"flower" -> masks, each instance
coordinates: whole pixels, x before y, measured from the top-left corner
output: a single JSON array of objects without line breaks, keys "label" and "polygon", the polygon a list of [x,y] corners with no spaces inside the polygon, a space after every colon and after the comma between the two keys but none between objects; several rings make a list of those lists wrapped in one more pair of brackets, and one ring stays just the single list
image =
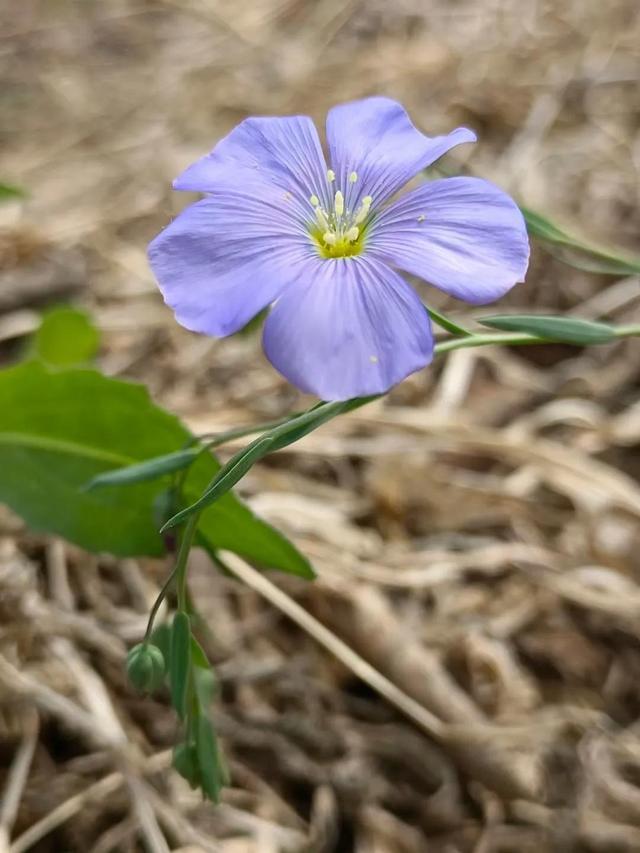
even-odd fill
[{"label": "flower", "polygon": [[514,201],[493,185],[477,178],[456,177],[426,182],[395,200],[391,200],[407,182],[457,144],[476,141],[473,131],[461,127],[444,136],[430,138],[416,129],[401,104],[382,96],[335,106],[327,115],[328,166],[312,119],[304,116],[247,118],[206,155],[186,169],[173,184],[176,189],[206,193],[206,198],[186,208],[149,246],[149,259],[166,301],[183,327],[217,337],[235,333],[266,306],[272,306],[264,327],[263,347],[269,360],[295,387],[329,401],[382,393],[431,361],[434,345],[428,315],[419,297],[396,270],[415,275],[449,294],[476,305],[497,300],[525,276],[529,249],[524,220]]}]

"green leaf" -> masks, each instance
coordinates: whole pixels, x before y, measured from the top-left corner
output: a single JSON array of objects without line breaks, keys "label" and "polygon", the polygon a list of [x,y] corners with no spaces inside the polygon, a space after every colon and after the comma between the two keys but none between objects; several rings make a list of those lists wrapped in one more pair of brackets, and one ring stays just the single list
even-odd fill
[{"label": "green leaf", "polygon": [[632,275],[640,273],[640,258],[629,257],[615,250],[607,249],[591,244],[569,233],[541,214],[521,205],[520,207],[526,222],[528,231],[531,236],[543,241],[588,255],[591,260],[578,260],[574,262],[566,258],[561,259],[566,262],[589,271],[618,275]]},{"label": "green leaf", "polygon": [[615,328],[604,323],[584,320],[575,318],[535,315],[504,315],[478,318],[478,322],[485,326],[505,331],[510,331],[530,334],[548,341],[559,342],[577,345],[590,345],[607,343],[615,339],[616,335]]},{"label": "green leaf", "polygon": [[51,309],[44,314],[41,325],[35,333],[32,343],[34,355],[52,366],[64,366],[79,365],[91,362],[97,353],[100,341],[99,333],[88,315],[84,312],[68,306],[62,306]]},{"label": "green leaf", "polygon": [[431,307],[425,306],[428,314],[431,317],[432,321],[447,331],[456,336],[469,336],[473,333],[451,320]]},{"label": "green leaf", "polygon": [[169,665],[169,676],[172,704],[181,719],[185,718],[187,710],[187,700],[189,688],[191,665],[190,651],[191,647],[191,638],[190,623],[188,615],[182,612],[177,612],[174,617],[171,630],[171,635]]},{"label": "green leaf", "polygon": [[162,531],[169,529],[184,521],[195,512],[201,511],[226,495],[229,491],[247,472],[259,460],[269,453],[279,450],[295,442],[337,415],[345,413],[364,404],[369,398],[357,398],[343,402],[321,403],[306,412],[271,430],[260,436],[232,457],[227,464],[220,469],[215,477],[203,491],[195,502],[176,514],[163,526]]},{"label": "green leaf", "polygon": [[224,771],[221,765],[221,758],[213,726],[207,716],[203,714],[198,716],[195,730],[197,758],[200,771],[200,781],[203,792],[214,802],[219,802],[221,790],[225,784]]},{"label": "green leaf", "polygon": [[[85,492],[84,486],[97,475],[170,453],[190,442],[194,438],[175,416],[153,404],[143,386],[108,378],[93,370],[75,368],[56,370],[34,360],[0,372],[0,497],[34,529],[57,534],[93,552],[105,551],[120,556],[162,555],[166,547],[154,521],[154,502],[159,492],[167,489],[169,479]],[[308,562],[283,535],[257,517],[231,493],[202,515],[198,533],[201,541],[209,550],[228,549],[263,566],[307,577],[314,577]],[[186,478],[184,491],[187,501],[195,501],[221,467],[211,453],[200,455]]]},{"label": "green leaf", "polygon": [[0,182],[0,203],[4,201],[9,201],[17,199],[22,199],[26,197],[25,191],[20,187],[2,182]]},{"label": "green leaf", "polygon": [[127,485],[154,480],[162,476],[182,470],[190,465],[198,455],[200,448],[192,447],[153,458],[147,461],[106,472],[95,477],[86,486],[88,491],[97,488],[108,486]]}]

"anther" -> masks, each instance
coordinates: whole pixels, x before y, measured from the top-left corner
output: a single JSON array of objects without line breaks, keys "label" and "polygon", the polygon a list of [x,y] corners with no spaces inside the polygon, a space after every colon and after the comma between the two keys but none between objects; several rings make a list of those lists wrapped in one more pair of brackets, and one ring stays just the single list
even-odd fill
[{"label": "anther", "polygon": [[362,223],[367,216],[373,200],[371,196],[365,196],[362,200],[360,207],[357,212],[354,221],[357,226]]},{"label": "anther", "polygon": [[335,234],[327,230],[323,235],[323,241],[327,244],[331,246],[335,246],[337,239]]},{"label": "anther", "polygon": [[315,212],[317,221],[320,227],[325,230],[329,230],[329,223],[326,214],[319,206],[315,206]]},{"label": "anther", "polygon": [[335,172],[331,169],[330,168],[327,172],[327,178],[329,182],[331,182],[335,181]]},{"label": "anther", "polygon": [[341,217],[344,211],[344,198],[342,193],[339,189],[335,194],[334,203],[334,209],[337,216]]},{"label": "anther", "polygon": [[310,196],[309,200],[311,204],[314,208],[319,206],[320,202],[318,197],[315,194]]},{"label": "anther", "polygon": [[351,242],[355,242],[358,238],[359,234],[359,229],[357,226],[353,226],[347,231],[345,235],[347,239]]},{"label": "anther", "polygon": [[357,181],[358,177],[357,173],[354,171],[352,171],[349,176],[349,181],[350,183],[354,183]]}]

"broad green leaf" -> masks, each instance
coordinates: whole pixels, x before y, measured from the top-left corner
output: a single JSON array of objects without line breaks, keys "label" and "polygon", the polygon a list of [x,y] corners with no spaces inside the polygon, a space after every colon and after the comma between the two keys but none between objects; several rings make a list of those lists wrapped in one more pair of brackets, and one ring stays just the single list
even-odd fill
[{"label": "broad green leaf", "polygon": [[526,222],[528,231],[531,236],[546,242],[585,254],[591,259],[589,260],[578,259],[574,262],[563,259],[571,264],[589,271],[618,275],[632,275],[640,273],[640,258],[629,257],[615,250],[602,248],[570,234],[546,217],[541,214],[521,205],[520,207]]},{"label": "broad green leaf", "polygon": [[172,705],[181,719],[185,718],[187,710],[187,702],[190,680],[191,658],[191,638],[190,623],[188,615],[182,612],[177,612],[174,617],[171,629],[170,654],[169,661],[169,679],[171,690]]},{"label": "broad green leaf", "polygon": [[93,478],[87,485],[87,490],[107,486],[127,485],[154,480],[164,475],[182,470],[190,465],[199,454],[200,448],[193,447],[156,457],[144,462],[108,471]]},{"label": "broad green leaf", "polygon": [[226,465],[221,468],[216,476],[204,490],[196,501],[172,517],[163,527],[162,531],[172,528],[183,521],[195,512],[201,511],[226,495],[254,464],[269,453],[279,450],[295,442],[337,415],[345,413],[362,405],[374,397],[368,398],[356,398],[347,401],[316,404],[313,408],[260,436],[232,457]]},{"label": "broad green leaf", "polygon": [[40,326],[33,336],[32,344],[35,356],[48,364],[55,366],[69,366],[90,363],[97,354],[100,341],[100,335],[90,318],[85,312],[69,306],[61,306],[52,309],[45,313]]},{"label": "broad green leaf", "polygon": [[505,315],[479,318],[478,322],[485,326],[505,331],[521,332],[534,335],[545,340],[578,345],[588,345],[608,343],[616,338],[615,328],[604,323],[582,320],[577,318],[533,315]]},{"label": "broad green leaf", "polygon": [[4,201],[9,201],[17,199],[25,198],[26,194],[24,190],[18,186],[2,182],[0,182],[0,203]]},{"label": "broad green leaf", "polygon": [[[110,552],[120,556],[161,555],[166,549],[154,519],[154,501],[159,493],[166,490],[170,479],[85,491],[84,486],[97,475],[167,454],[185,446],[193,437],[176,417],[153,404],[143,386],[105,377],[93,370],[76,368],[57,370],[34,360],[0,372],[0,497],[34,529],[60,535],[89,550]],[[283,535],[259,519],[231,493],[202,515],[198,532],[200,542],[210,550],[229,549],[265,567],[274,568],[305,577],[314,577],[308,562]],[[211,454],[203,454],[193,465],[185,481],[185,499],[194,502],[221,467]]]}]

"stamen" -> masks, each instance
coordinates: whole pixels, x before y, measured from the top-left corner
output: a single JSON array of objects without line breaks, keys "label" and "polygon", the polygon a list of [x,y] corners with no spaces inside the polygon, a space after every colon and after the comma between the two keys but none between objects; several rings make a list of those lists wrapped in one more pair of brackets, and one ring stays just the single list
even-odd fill
[{"label": "stamen", "polygon": [[359,234],[359,229],[357,226],[353,226],[347,231],[345,235],[347,239],[351,242],[355,242],[358,238]]},{"label": "stamen", "polygon": [[330,168],[327,172],[327,178],[329,182],[331,182],[335,181],[335,172],[331,169]]},{"label": "stamen", "polygon": [[324,230],[328,231],[330,227],[328,219],[326,214],[318,205],[315,209],[316,218],[320,227]]},{"label": "stamen", "polygon": [[320,202],[318,197],[314,194],[310,196],[309,200],[311,204],[314,208],[319,206]]},{"label": "stamen", "polygon": [[354,171],[352,171],[349,176],[349,181],[350,183],[354,183],[357,181],[358,177],[357,173]]},{"label": "stamen", "polygon": [[336,246],[337,238],[335,234],[327,230],[323,235],[323,239],[325,243],[331,246]]},{"label": "stamen", "polygon": [[344,211],[344,198],[342,193],[339,189],[335,194],[334,203],[334,209],[337,216],[341,217]]},{"label": "stamen", "polygon": [[354,222],[357,225],[361,224],[367,216],[373,200],[371,196],[365,196],[362,200],[361,205],[356,214]]}]

